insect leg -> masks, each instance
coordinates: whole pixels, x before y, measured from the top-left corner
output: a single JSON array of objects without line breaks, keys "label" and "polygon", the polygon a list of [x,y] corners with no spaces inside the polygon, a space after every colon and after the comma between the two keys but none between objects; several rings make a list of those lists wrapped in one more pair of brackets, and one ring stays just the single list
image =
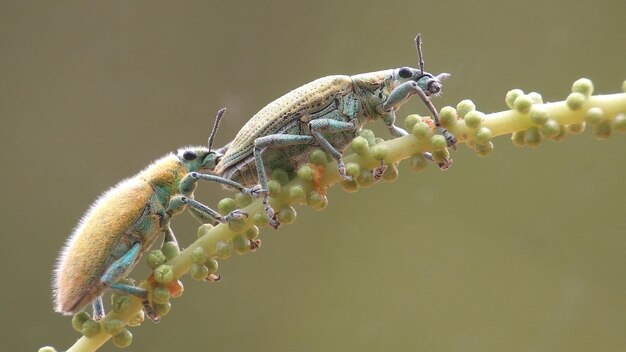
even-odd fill
[{"label": "insect leg", "polygon": [[248,214],[240,210],[235,210],[224,216],[207,206],[188,196],[179,195],[174,197],[170,201],[170,208],[174,207],[181,208],[186,205],[202,214],[203,217],[207,217],[215,220],[221,223],[225,223],[232,219],[247,218]]},{"label": "insect leg", "polygon": [[393,89],[386,101],[383,104],[382,109],[386,112],[390,112],[396,110],[413,95],[417,94],[430,111],[436,126],[440,132],[446,139],[448,146],[454,149],[456,149],[457,140],[449,131],[441,126],[439,119],[438,113],[434,106],[428,97],[415,81],[409,81],[401,84]]},{"label": "insect leg", "polygon": [[118,280],[127,275],[138,260],[141,255],[141,243],[135,243],[128,252],[114,262],[105,272],[101,278],[101,282],[106,286],[117,291],[135,296],[142,299],[145,311],[151,320],[158,322],[160,319],[159,315],[152,308],[148,300],[148,294],[147,290],[137,287],[125,284],[116,283]]},{"label": "insect leg", "polygon": [[280,222],[276,219],[274,211],[269,204],[269,193],[267,177],[262,155],[263,151],[268,148],[277,148],[289,146],[314,143],[315,139],[311,136],[301,135],[272,134],[255,139],[254,154],[257,170],[257,174],[259,182],[261,185],[261,191],[264,195],[263,202],[266,214],[270,220],[270,224],[275,228],[280,227]]},{"label": "insect leg", "polygon": [[97,321],[101,320],[104,316],[105,315],[102,298],[103,297],[99,296],[93,301],[92,305],[93,311],[93,319]]},{"label": "insect leg", "polygon": [[338,169],[341,177],[346,180],[350,181],[352,178],[345,174],[345,166],[342,159],[342,154],[323,136],[321,132],[334,133],[339,133],[349,131],[354,132],[357,128],[353,122],[340,121],[328,118],[318,118],[308,123],[313,136],[323,149],[335,159],[338,165]]}]

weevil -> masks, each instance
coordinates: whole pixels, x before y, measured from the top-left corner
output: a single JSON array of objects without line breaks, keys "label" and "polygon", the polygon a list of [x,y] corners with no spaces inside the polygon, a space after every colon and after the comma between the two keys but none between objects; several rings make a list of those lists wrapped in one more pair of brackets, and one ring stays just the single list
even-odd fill
[{"label": "weevil", "polygon": [[151,319],[157,322],[160,316],[151,308],[147,290],[116,282],[127,275],[160,234],[164,233],[164,242],[170,241],[178,245],[170,224],[170,219],[187,208],[204,221],[225,222],[232,218],[247,217],[243,211],[236,210],[224,216],[195,200],[193,196],[198,180],[208,180],[235,188],[246,194],[254,194],[254,190],[244,187],[238,183],[218,176],[200,173],[212,170],[223,153],[223,149],[211,150],[212,142],[224,110],[220,110],[208,141],[208,148],[203,146],[182,148],[157,160],[133,177],[122,181],[99,197],[83,217],[67,241],[58,258],[54,274],[53,291],[56,311],[67,315],[76,313],[92,302],[95,319],[100,319],[104,314],[102,299],[103,291],[108,288],[142,298],[145,309]]},{"label": "weevil", "polygon": [[[405,67],[355,75],[334,75],[321,78],[297,88],[270,103],[253,116],[238,133],[215,168],[215,173],[246,185],[259,185],[266,212],[273,227],[280,226],[269,203],[267,172],[280,167],[289,172],[306,163],[312,149],[320,147],[337,162],[339,174],[345,179],[351,179],[346,175],[342,153],[364,124],[371,120],[382,120],[387,126],[392,136],[399,137],[409,133],[395,125],[395,112],[414,94],[419,96],[431,113],[438,131],[444,136],[449,147],[456,148],[456,138],[440,125],[438,114],[428,96],[440,94],[443,79],[450,75],[446,73],[435,75],[425,72],[421,44],[421,34],[415,40],[419,61],[419,69]],[[451,164],[446,160],[440,167],[446,168]]]}]

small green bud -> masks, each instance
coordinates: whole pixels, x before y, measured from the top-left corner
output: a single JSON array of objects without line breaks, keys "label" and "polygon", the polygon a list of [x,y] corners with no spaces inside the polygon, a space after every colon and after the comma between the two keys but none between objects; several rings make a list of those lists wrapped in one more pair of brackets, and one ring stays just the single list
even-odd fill
[{"label": "small green bud", "polygon": [[366,156],[369,152],[369,146],[367,141],[364,137],[358,136],[353,139],[351,143],[351,148],[357,155],[362,156]]},{"label": "small green bud", "polygon": [[82,327],[85,322],[90,319],[91,319],[91,316],[87,313],[88,312],[80,311],[73,316],[71,323],[73,328],[78,332],[82,332]]},{"label": "small green bud", "polygon": [[541,135],[547,138],[552,138],[558,135],[559,135],[560,131],[561,131],[561,127],[555,120],[551,119],[549,119],[546,123],[542,125],[541,130]]},{"label": "small green bud", "polygon": [[441,109],[441,110],[439,114],[439,118],[441,123],[443,127],[449,129],[455,126],[457,122],[457,110],[450,106],[446,106]]},{"label": "small green bud", "polygon": [[218,203],[218,211],[222,214],[228,214],[233,211],[237,209],[237,206],[235,200],[231,198],[222,198]]},{"label": "small green bud", "polygon": [[404,123],[407,131],[408,130],[412,130],[415,125],[417,122],[421,122],[422,120],[420,116],[416,114],[413,114],[406,117]]},{"label": "small green bud", "polygon": [[352,176],[354,180],[346,181],[348,180],[343,180],[340,184],[343,190],[348,193],[353,193],[358,191],[359,186],[357,182],[355,180],[357,176]]},{"label": "small green bud", "polygon": [[218,270],[219,266],[218,261],[213,258],[209,258],[205,264],[205,265],[208,269],[208,274],[215,274]]},{"label": "small green bud", "polygon": [[282,188],[280,182],[276,180],[269,180],[268,183],[268,189],[271,197],[275,197],[279,195],[281,191]]},{"label": "small green bud", "polygon": [[[320,210],[325,208],[327,206],[328,202],[326,196],[316,191],[312,191],[308,193],[307,198],[307,202],[308,206],[316,210]],[[295,214],[295,209],[294,212]]]},{"label": "small green bud", "polygon": [[213,227],[213,225],[211,224],[203,224],[199,226],[197,232],[197,236],[198,238],[203,236],[207,234]]},{"label": "small green bud", "polygon": [[580,134],[585,131],[585,126],[586,126],[585,122],[580,122],[582,123],[577,123],[571,124],[567,126],[567,131],[572,134],[575,135]]},{"label": "small green bud", "polygon": [[152,306],[154,309],[160,316],[164,316],[168,314],[171,309],[171,304],[168,300],[168,302],[164,304],[152,303]]},{"label": "small green bud", "polygon": [[168,289],[165,287],[159,286],[154,288],[151,294],[151,298],[152,302],[154,302],[158,304],[164,304],[168,302],[170,298],[170,293]]},{"label": "small green bud", "polygon": [[169,265],[165,264],[156,268],[153,272],[155,280],[158,283],[165,284],[170,282],[174,279],[174,275],[173,268]]},{"label": "small green bud", "polygon": [[518,112],[522,114],[526,114],[526,113],[530,112],[533,102],[529,96],[527,95],[519,95],[515,100],[514,105],[514,109]]},{"label": "small green bud", "polygon": [[237,233],[242,232],[246,228],[247,224],[246,218],[232,218],[228,220],[228,226],[230,230]]},{"label": "small green bud", "polygon": [[133,327],[140,326],[143,322],[145,318],[145,314],[143,310],[140,310],[138,313],[129,320],[127,325],[131,327]]},{"label": "small green bud", "polygon": [[395,163],[393,163],[388,165],[382,176],[383,180],[388,181],[386,182],[391,182],[395,181],[398,177],[399,176],[399,172],[397,167]]},{"label": "small green bud", "polygon": [[537,125],[543,125],[549,119],[548,114],[546,109],[545,106],[541,105],[533,105],[530,112],[530,118],[533,123]]},{"label": "small green bud", "polygon": [[585,117],[585,121],[591,124],[595,125],[601,123],[605,118],[604,113],[602,109],[598,107],[591,107],[586,113]]},{"label": "small green bud", "polygon": [[244,233],[245,237],[249,239],[249,240],[253,240],[259,237],[259,229],[258,227],[253,225],[252,227],[251,227]]},{"label": "small green bud", "polygon": [[477,144],[475,149],[477,154],[480,156],[488,156],[493,150],[494,146],[492,142],[488,142],[484,144]]},{"label": "small green bud", "polygon": [[572,93],[580,93],[584,95],[585,97],[589,97],[593,93],[594,87],[592,81],[586,78],[581,78],[574,82],[572,86]]},{"label": "small green bud", "polygon": [[566,99],[566,105],[573,111],[580,110],[586,100],[586,96],[585,95],[581,93],[576,92],[574,93],[570,93]]},{"label": "small green bud", "polygon": [[202,264],[193,263],[190,270],[190,274],[193,279],[198,281],[202,281],[206,279],[209,274],[209,270],[206,265]]},{"label": "small green bud", "polygon": [[492,137],[492,133],[490,129],[486,127],[480,127],[476,132],[475,138],[478,145],[479,144],[485,144],[491,141]]},{"label": "small green bud", "polygon": [[566,135],[566,130],[564,126],[560,125],[559,126],[559,132],[556,136],[552,137],[552,140],[555,142],[560,142],[564,140],[567,134]]},{"label": "small green bud", "polygon": [[457,107],[456,108],[458,115],[460,118],[464,118],[468,113],[475,110],[477,108],[476,107],[472,100],[466,99],[458,103]]},{"label": "small green bud", "polygon": [[231,241],[219,240],[216,244],[216,256],[220,259],[225,259],[229,258],[232,254],[233,249],[233,245]]},{"label": "small green bud", "polygon": [[117,334],[112,337],[112,342],[116,347],[120,348],[124,348],[129,346],[132,342],[132,334],[128,329],[124,329],[119,333]]},{"label": "small green bud", "polygon": [[305,199],[306,193],[305,188],[301,185],[293,185],[289,187],[289,197],[291,202],[298,203]]},{"label": "small green bud", "polygon": [[388,154],[388,148],[386,144],[382,143],[373,146],[370,150],[371,157],[377,160],[382,160],[386,158]]},{"label": "small green bud", "polygon": [[[243,235],[239,234],[233,238],[233,244],[234,250],[238,255],[242,255],[247,254],[250,250],[251,243],[250,240]],[[207,275],[208,273],[208,267],[207,269]]]},{"label": "small green bud", "polygon": [[235,203],[237,207],[238,208],[242,208],[252,203],[253,199],[254,198],[250,195],[239,192],[235,194]]},{"label": "small green bud", "polygon": [[106,333],[111,335],[115,335],[119,333],[124,329],[125,325],[125,324],[122,320],[116,319],[111,319],[103,322],[104,330]]},{"label": "small green bud", "polygon": [[152,269],[154,269],[159,266],[163,264],[164,264],[167,259],[161,250],[156,249],[150,251],[146,259],[148,266]]},{"label": "small green bud", "polygon": [[532,92],[528,94],[528,96],[534,105],[535,104],[543,104],[543,100],[541,94],[540,94],[536,92]]},{"label": "small green bud", "polygon": [[623,113],[621,113],[617,115],[616,116],[612,122],[613,124],[613,128],[618,131],[621,132],[626,132],[626,115]]},{"label": "small green bud", "polygon": [[316,149],[311,152],[310,157],[310,162],[317,165],[324,166],[328,163],[328,158],[327,153],[320,149]]},{"label": "small green bud", "polygon": [[256,226],[260,227],[264,227],[268,225],[269,223],[269,219],[264,211],[259,211],[254,214],[254,216],[253,221]]},{"label": "small green bud", "polygon": [[277,181],[278,181],[281,186],[286,184],[289,182],[289,178],[288,173],[283,169],[279,168],[272,171],[271,179]]},{"label": "small green bud", "polygon": [[514,89],[509,91],[508,91],[505,98],[505,102],[507,106],[511,109],[514,109],[514,103],[516,99],[520,96],[524,94],[522,90],[520,89]]},{"label": "small green bud", "polygon": [[417,123],[416,123],[412,130],[412,134],[416,137],[420,139],[422,139],[429,135],[430,128],[427,123],[423,122],[419,122]]},{"label": "small green bud", "polygon": [[481,112],[477,111],[472,111],[465,115],[464,119],[465,123],[468,128],[475,129],[479,127],[483,121],[485,117],[485,114]]},{"label": "small green bud", "polygon": [[532,147],[538,146],[541,142],[541,136],[538,127],[530,127],[525,133],[524,139],[525,145],[531,146]]},{"label": "small green bud", "polygon": [[84,336],[89,338],[95,336],[99,334],[101,330],[101,325],[96,321],[92,319],[88,319],[90,320],[85,321],[82,326],[82,331],[81,331]]},{"label": "small green bud", "polygon": [[516,146],[521,147],[525,146],[525,131],[517,131],[513,132],[511,137],[512,143]]},{"label": "small green bud", "polygon": [[360,173],[360,165],[357,163],[351,162],[347,164],[346,165],[346,175],[356,178]]},{"label": "small green bud", "polygon": [[286,224],[290,224],[294,222],[296,218],[297,214],[296,209],[290,206],[285,206],[280,209],[276,215],[278,220],[282,223]]},{"label": "small green bud", "polygon": [[610,137],[612,130],[610,122],[607,120],[605,120],[600,123],[594,126],[593,133],[596,138],[603,140],[607,139]]},{"label": "small green bud", "polygon": [[433,151],[432,154],[433,160],[438,164],[442,164],[445,160],[449,160],[450,156],[448,149],[446,148],[447,149]]},{"label": "small green bud", "polygon": [[362,187],[366,188],[374,184],[376,181],[373,176],[370,170],[364,169],[363,169],[359,175],[356,179],[356,180],[360,187]]},{"label": "small green bud", "polygon": [[445,137],[441,136],[443,135],[433,135],[431,138],[431,144],[433,149],[437,151],[438,150],[442,150],[446,148],[447,147],[447,143]]},{"label": "small green bud", "polygon": [[116,313],[121,313],[127,310],[130,306],[131,304],[131,300],[129,296],[127,295],[116,292],[116,293],[112,294],[111,297],[111,302],[112,310]]},{"label": "small green bud", "polygon": [[372,146],[375,145],[375,136],[372,130],[368,129],[363,129],[358,135],[366,139],[368,143],[368,146]]},{"label": "small green bud", "polygon": [[198,248],[194,248],[191,255],[191,259],[193,263],[203,264],[209,257],[205,250],[201,247],[196,247]]},{"label": "small green bud", "polygon": [[180,250],[177,243],[173,241],[166,241],[168,242],[164,242],[161,248],[161,250],[165,257],[169,260],[175,257],[180,254]]},{"label": "small green bud", "polygon": [[300,179],[306,182],[311,182],[313,179],[313,169],[308,165],[303,165],[298,169],[297,174]]},{"label": "small green bud", "polygon": [[428,162],[423,155],[424,154],[415,154],[410,158],[409,162],[409,166],[412,170],[416,172],[420,172],[424,170],[428,165]]},{"label": "small green bud", "polygon": [[377,145],[385,142],[386,141],[382,138],[376,137],[374,140],[374,145]]},{"label": "small green bud", "polygon": [[45,346],[38,349],[38,352],[57,352],[57,351],[54,347],[50,346]]}]

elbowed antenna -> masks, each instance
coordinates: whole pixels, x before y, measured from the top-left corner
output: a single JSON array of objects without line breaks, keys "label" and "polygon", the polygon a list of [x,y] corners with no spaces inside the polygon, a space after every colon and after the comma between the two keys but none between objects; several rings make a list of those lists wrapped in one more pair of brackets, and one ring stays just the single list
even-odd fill
[{"label": "elbowed antenna", "polygon": [[213,140],[216,133],[219,127],[220,122],[226,110],[226,108],[221,108],[223,109],[218,110],[213,128],[209,136],[208,141],[208,146],[209,152],[211,151]]},{"label": "elbowed antenna", "polygon": [[421,70],[420,74],[424,74],[424,64],[422,52],[421,47],[422,42],[421,37],[421,33],[418,33],[415,39],[419,62],[420,72]]}]

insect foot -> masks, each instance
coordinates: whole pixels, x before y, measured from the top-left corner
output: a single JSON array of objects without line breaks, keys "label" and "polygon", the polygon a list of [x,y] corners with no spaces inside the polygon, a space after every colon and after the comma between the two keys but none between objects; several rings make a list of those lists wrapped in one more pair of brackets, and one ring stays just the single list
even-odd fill
[{"label": "insect foot", "polygon": [[445,139],[448,147],[454,149],[452,150],[457,150],[457,138],[448,131],[447,129],[441,128],[441,132]]}]

